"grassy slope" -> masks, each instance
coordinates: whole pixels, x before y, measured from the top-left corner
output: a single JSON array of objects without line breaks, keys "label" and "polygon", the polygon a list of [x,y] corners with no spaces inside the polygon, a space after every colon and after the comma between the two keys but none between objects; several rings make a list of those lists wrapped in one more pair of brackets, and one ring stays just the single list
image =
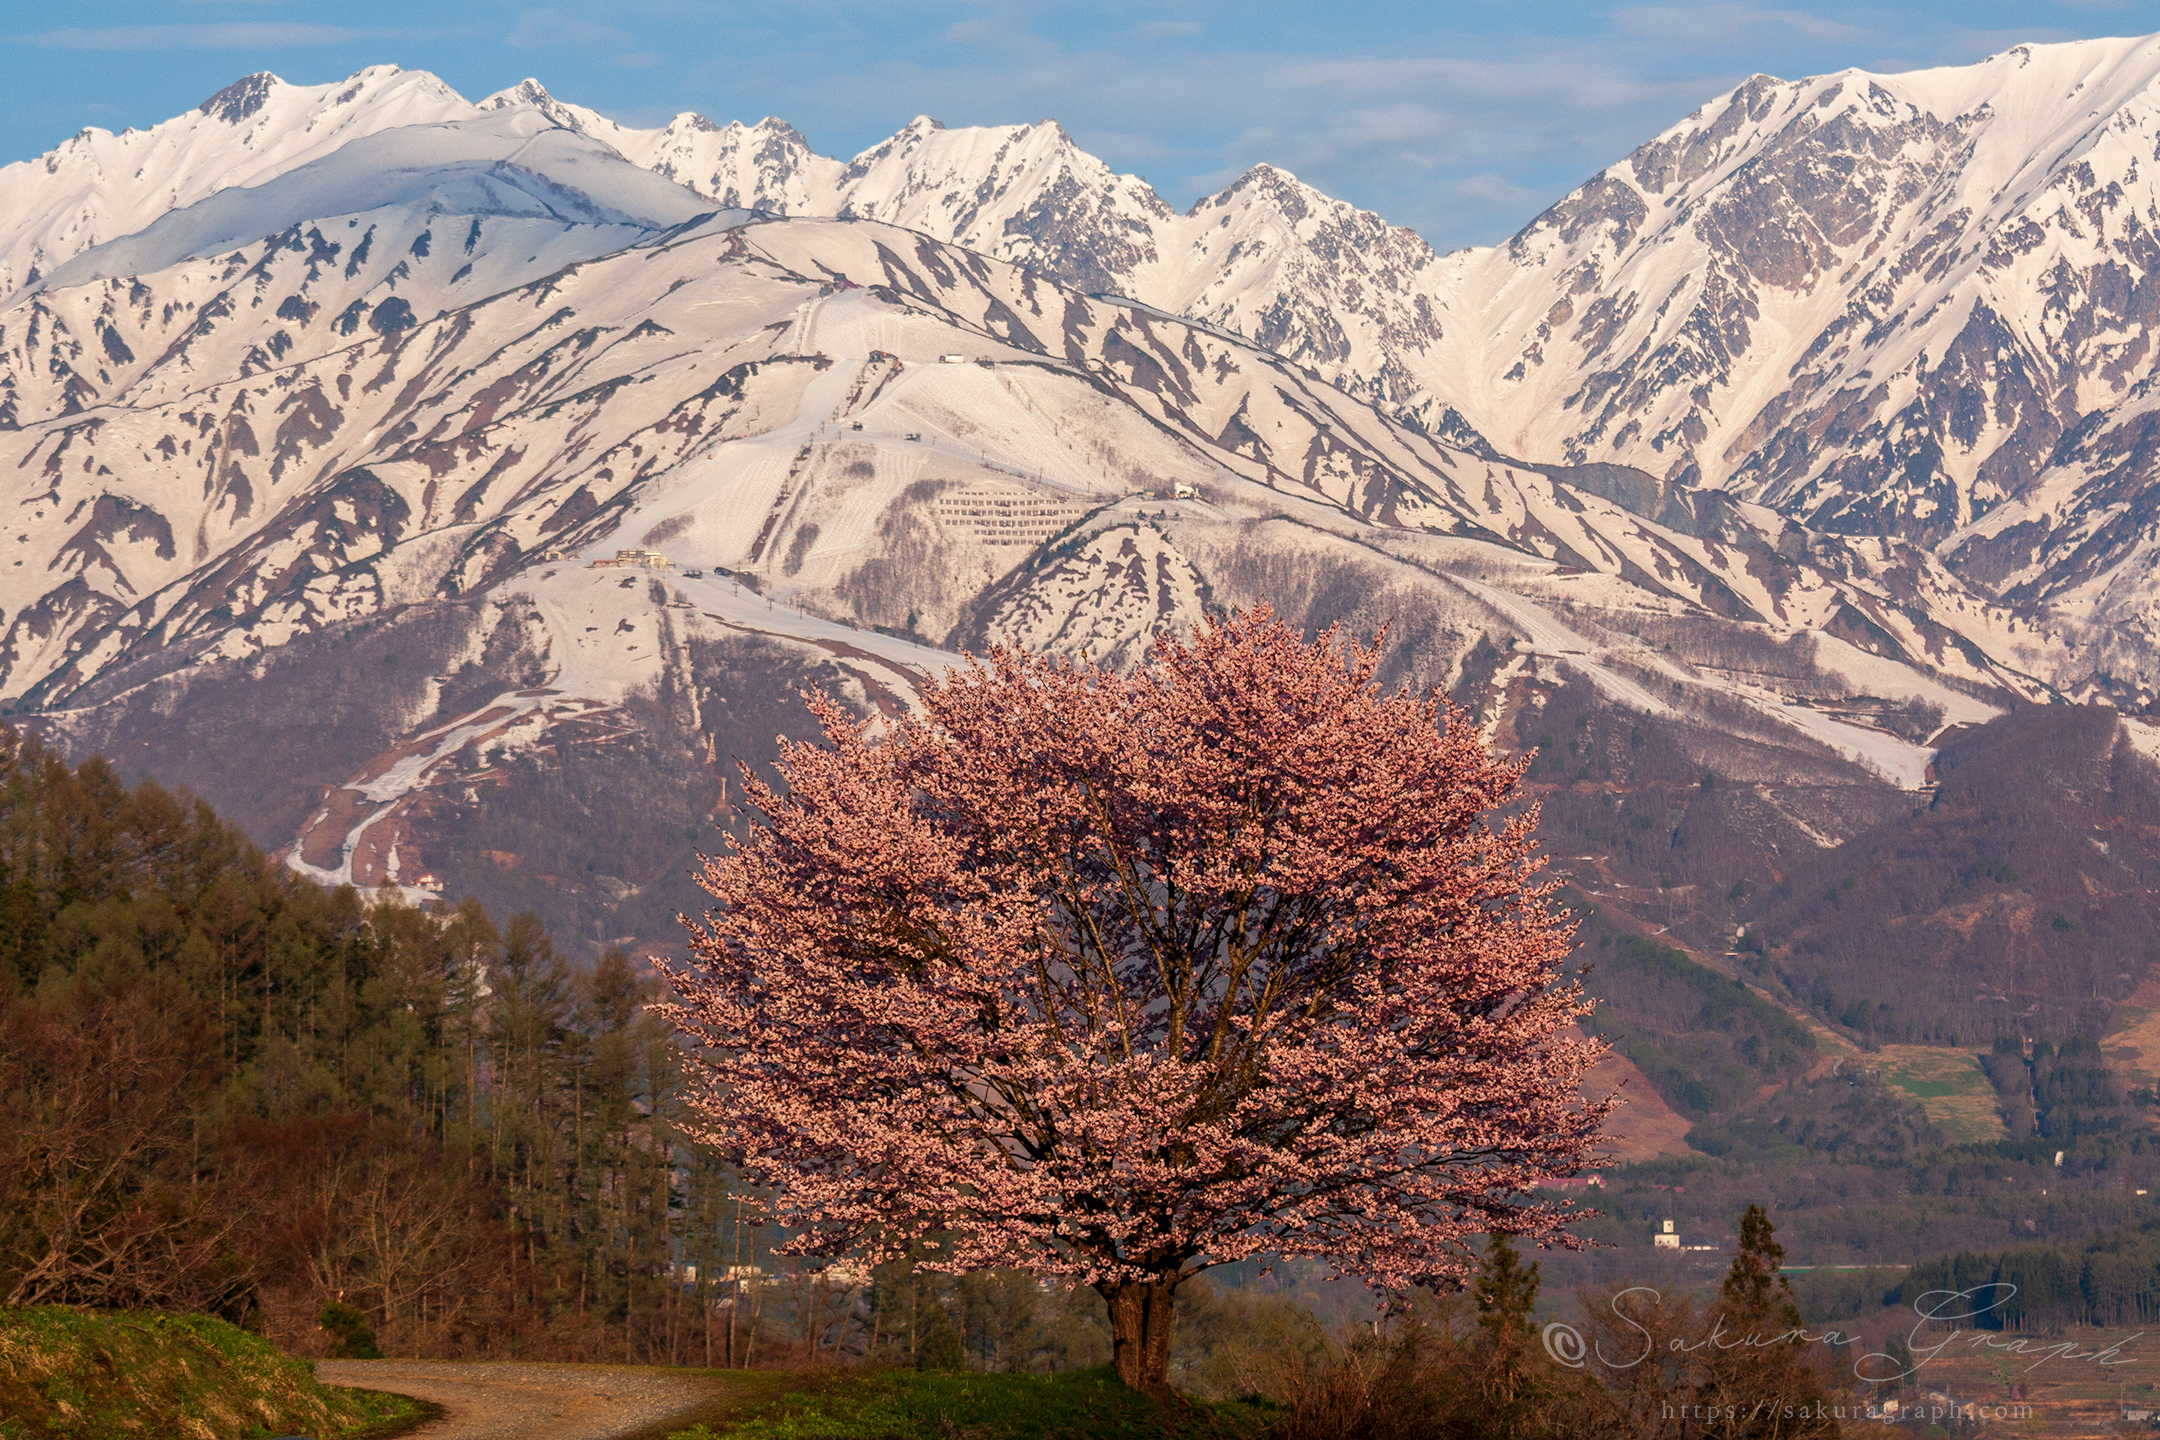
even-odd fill
[{"label": "grassy slope", "polygon": [[1989,1143],[2010,1138],[1998,1108],[1994,1090],[1971,1049],[1893,1045],[1883,1045],[1877,1056],[1885,1082],[1913,1097],[1939,1131],[1958,1143]]},{"label": "grassy slope", "polygon": [[[940,1440],[958,1434],[977,1440],[1110,1440],[1114,1437],[1145,1437],[1149,1440],[1252,1440],[1264,1433],[1271,1412],[1251,1404],[1193,1404],[1172,1414],[1121,1384],[1107,1368],[1052,1375],[922,1373],[906,1371],[763,1372],[749,1391],[736,1384],[729,1400],[688,1429],[672,1426],[652,1440],[861,1440]],[[736,1382],[751,1379],[741,1372],[731,1372]]]},{"label": "grassy slope", "polygon": [[316,1383],[310,1363],[285,1356],[258,1337],[207,1316],[81,1311],[59,1307],[0,1309],[0,1440],[96,1440],[135,1435],[183,1440],[228,1440],[299,1433],[349,1440],[394,1433],[425,1413],[419,1403],[399,1397],[333,1389]]},{"label": "grassy slope", "polygon": [[[1708,993],[1707,976],[1740,980],[1752,1001],[1784,1015],[1814,1043],[1819,1074],[1823,1060],[1844,1060],[1880,1070],[1885,1083],[1911,1097],[1945,1136],[1954,1143],[1988,1143],[2009,1138],[1992,1089],[1971,1046],[1882,1045],[1875,1054],[1864,1051],[1815,1016],[1743,976],[1736,977],[1730,966],[1666,939],[1634,959],[1658,964]],[[2108,1039],[2110,1058],[2119,1062],[2140,1044],[2160,1058],[2160,983],[2151,982],[2132,999],[2146,998],[2151,1010],[2119,1006],[2117,1032]],[[1592,939],[1630,933],[1626,918],[1600,910]],[[1672,1089],[1673,1077],[1691,1067],[1666,1065],[1650,1082]],[[1689,1039],[1714,1046],[1718,1038],[1704,1027]],[[1653,1048],[1642,1056],[1654,1066],[1660,1057]],[[2129,1032],[2131,1023],[2148,1020],[2145,1031]],[[2153,1060],[2150,1069],[2160,1075],[2160,1059]],[[1636,935],[1637,949],[1652,942]]]}]

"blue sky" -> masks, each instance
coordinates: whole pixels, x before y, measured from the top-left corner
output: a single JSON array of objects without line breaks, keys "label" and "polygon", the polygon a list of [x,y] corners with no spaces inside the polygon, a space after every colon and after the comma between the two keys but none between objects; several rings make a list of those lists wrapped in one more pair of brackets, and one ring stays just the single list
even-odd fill
[{"label": "blue sky", "polygon": [[1422,233],[1440,249],[1500,240],[1577,183],[1750,72],[1793,76],[1846,68],[1899,70],[1972,61],[2013,44],[2160,31],[2160,7],[2117,0],[1972,0],[1782,7],[1736,3],[1598,5],[1547,0],[1446,4],[1180,0],[1029,4],[935,0],[734,3],[729,0],[597,0],[541,6],[480,0],[78,0],[65,6],[8,1],[0,17],[7,64],[0,94],[0,161],[33,157],[83,126],[146,126],[191,106],[238,76],[267,68],[296,83],[324,83],[376,62],[432,71],[474,99],[531,74],[556,94],[632,123],[656,124],[685,109],[720,120],[782,116],[826,154],[854,155],[922,112],[955,126],[1054,118],[1117,168],[1141,173],[1180,208],[1263,160]]}]

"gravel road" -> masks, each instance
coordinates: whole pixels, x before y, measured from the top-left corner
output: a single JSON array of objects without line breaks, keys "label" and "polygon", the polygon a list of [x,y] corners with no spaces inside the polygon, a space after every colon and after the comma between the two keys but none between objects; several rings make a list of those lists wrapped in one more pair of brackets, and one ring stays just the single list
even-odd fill
[{"label": "gravel road", "polygon": [[624,1367],[562,1364],[327,1360],[316,1362],[317,1377],[326,1384],[391,1392],[425,1399],[443,1407],[446,1415],[412,1433],[419,1440],[617,1440],[694,1409],[723,1388],[715,1381]]}]

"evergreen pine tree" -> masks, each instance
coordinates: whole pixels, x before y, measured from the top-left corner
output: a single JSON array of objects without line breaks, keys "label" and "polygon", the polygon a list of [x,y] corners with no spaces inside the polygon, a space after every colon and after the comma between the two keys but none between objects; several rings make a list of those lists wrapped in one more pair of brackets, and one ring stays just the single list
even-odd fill
[{"label": "evergreen pine tree", "polygon": [[921,1297],[915,1360],[917,1368],[926,1371],[959,1371],[967,1368],[966,1350],[946,1306],[937,1299],[932,1289]]},{"label": "evergreen pine tree", "polygon": [[448,909],[321,887],[260,852],[202,802],[146,781],[128,789],[101,759],[75,766],[0,722],[0,1159],[0,1300],[213,1311],[263,1326],[284,1344],[330,1337],[342,1354],[365,1353],[364,1332],[393,1350],[666,1361],[748,1359],[748,1332],[720,1309],[730,1264],[756,1263],[734,1172],[682,1131],[685,1073],[669,1027],[645,1008],[651,986],[620,953],[583,965],[557,953],[536,915],[496,923],[476,899]]},{"label": "evergreen pine tree", "polygon": [[1554,1393],[1549,1376],[1539,1362],[1532,1338],[1536,1332],[1535,1310],[1540,1284],[1539,1266],[1533,1262],[1526,1267],[1509,1236],[1496,1233],[1489,1238],[1479,1276],[1473,1284],[1482,1403],[1477,1432],[1486,1436],[1521,1437],[1541,1435],[1551,1429],[1544,1402]]},{"label": "evergreen pine tree", "polygon": [[1742,1218],[1739,1251],[1721,1290],[1728,1312],[1761,1325],[1777,1325],[1789,1330],[1801,1326],[1801,1317],[1789,1282],[1782,1272],[1785,1250],[1774,1238],[1775,1230],[1761,1206],[1751,1203]]},{"label": "evergreen pine tree", "polygon": [[336,1359],[383,1359],[376,1339],[360,1310],[341,1301],[333,1301],[320,1312],[317,1325],[330,1336],[330,1357]]},{"label": "evergreen pine tree", "polygon": [[1484,1264],[1472,1289],[1477,1303],[1477,1324],[1487,1346],[1496,1350],[1519,1346],[1520,1338],[1531,1327],[1541,1279],[1537,1262],[1524,1267],[1510,1237],[1497,1233],[1489,1238]]},{"label": "evergreen pine tree", "polygon": [[1785,1251],[1774,1239],[1775,1229],[1760,1205],[1750,1205],[1742,1219],[1739,1249],[1712,1312],[1715,1339],[1701,1351],[1707,1361],[1707,1377],[1699,1397],[1704,1433],[1725,1440],[1794,1440],[1837,1436],[1836,1404],[1816,1366],[1821,1356],[1807,1341],[1796,1299],[1781,1269]]}]

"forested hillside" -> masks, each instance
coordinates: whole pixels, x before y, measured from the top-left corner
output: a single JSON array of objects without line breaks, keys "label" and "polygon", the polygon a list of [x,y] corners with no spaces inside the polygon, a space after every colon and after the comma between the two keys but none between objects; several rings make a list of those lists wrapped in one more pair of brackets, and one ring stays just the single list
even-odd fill
[{"label": "forested hillside", "polygon": [[1746,914],[1750,973],[1783,987],[1817,1014],[1871,1043],[1969,1044],[1984,1050],[1996,1034],[2095,1039],[2160,952],[2160,771],[2127,742],[2117,713],[2101,707],[2027,706],[1947,740],[1934,762],[1941,783],[1923,805],[1795,867]]},{"label": "forested hillside", "polygon": [[[317,1324],[327,1303],[350,1305],[389,1353],[741,1364],[837,1347],[995,1368],[1101,1362],[1108,1338],[1091,1291],[1060,1301],[1018,1275],[932,1276],[903,1261],[870,1276],[782,1258],[729,1170],[685,1134],[681,1058],[671,1033],[642,1009],[652,985],[619,950],[582,965],[564,958],[531,912],[498,923],[476,902],[424,911],[382,894],[325,889],[273,862],[202,802],[144,782],[129,789],[102,758],[71,770],[36,742],[0,728],[0,1302],[204,1309],[262,1330],[288,1350],[319,1355],[346,1342]],[[737,1265],[759,1276],[738,1286],[728,1276]]]},{"label": "forested hillside", "polygon": [[[325,889],[273,862],[199,800],[121,778],[101,759],[71,770],[34,741],[0,729],[0,1301],[204,1308],[260,1328],[289,1349],[319,1354],[335,1343],[316,1320],[333,1299],[355,1306],[392,1353],[736,1362],[818,1346],[1007,1369],[1096,1362],[1107,1344],[1092,1294],[1061,1301],[1017,1275],[930,1277],[903,1263],[867,1277],[771,1258],[773,1235],[737,1206],[730,1173],[684,1136],[683,1080],[673,1039],[641,1009],[650,984],[620,951],[573,963],[530,913],[499,920],[475,902],[423,912],[384,895]],[[2012,1124],[2004,1141],[1965,1145],[1938,1131],[1865,1050],[1836,1060],[1787,1007],[1625,927],[1618,912],[1585,916],[1580,956],[1601,1006],[1591,1019],[1693,1125],[1693,1155],[1608,1171],[1591,1233],[1618,1246],[1576,1263],[1545,1257],[1555,1280],[1644,1274],[1647,1229],[1662,1216],[1713,1239],[1747,1201],[1774,1193],[1793,1254],[1810,1263],[1903,1263],[1964,1244],[2076,1240],[2126,1218],[2124,1192],[2160,1183],[2145,1093],[2131,1093],[2087,1038],[1995,1049],[1968,1039]],[[730,1325],[731,1265],[764,1270]],[[1620,809],[1614,839],[1643,837]],[[1726,797],[1696,784],[1694,807]]]},{"label": "forested hillside", "polygon": [[[1779,784],[1740,743],[1711,744],[1673,724],[1653,724],[1600,701],[1591,685],[1573,681],[1499,726],[1498,743],[1535,756],[1525,788],[1540,801],[1541,835],[1559,873],[1597,910],[1673,936],[1865,1048],[1905,1043],[1987,1050],[1996,1036],[2097,1039],[2160,951],[2160,768],[2129,739],[2125,718],[2106,706],[2019,705],[1989,721],[1942,732],[1928,785],[1919,791],[1809,796],[1809,784]],[[1833,845],[1794,822],[1815,801],[1814,823],[1848,837]],[[1456,688],[1457,700],[1476,701],[1484,683],[1473,674]]]},{"label": "forested hillside", "polygon": [[274,1337],[308,1348],[321,1305],[338,1297],[362,1305],[387,1344],[435,1353],[684,1355],[695,1297],[663,1281],[670,1253],[708,1273],[717,1257],[700,1251],[731,1239],[720,1174],[679,1137],[677,1054],[667,1033],[639,1010],[645,986],[617,952],[584,967],[567,964],[528,914],[499,925],[475,903],[438,917],[348,888],[329,892],[277,866],[201,803],[145,783],[130,790],[101,759],[70,770],[34,743],[0,733],[0,1290],[0,1300],[204,1309],[267,1326]]},{"label": "forested hillside", "polygon": [[1930,1291],[1958,1291],[1976,1295],[1971,1326],[1986,1329],[2033,1330],[2072,1324],[2139,1327],[2160,1317],[2160,1224],[2148,1222],[2101,1231],[2080,1244],[2023,1246],[1999,1250],[1969,1250],[1917,1264],[1898,1290],[1884,1297],[1887,1303],[1909,1305]]}]

